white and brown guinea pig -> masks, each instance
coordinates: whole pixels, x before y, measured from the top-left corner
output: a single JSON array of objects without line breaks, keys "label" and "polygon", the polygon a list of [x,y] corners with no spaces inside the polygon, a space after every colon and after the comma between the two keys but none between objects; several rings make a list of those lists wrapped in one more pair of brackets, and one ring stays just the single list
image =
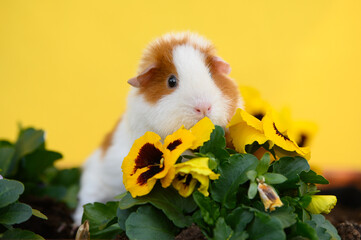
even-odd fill
[{"label": "white and brown guinea pig", "polygon": [[209,117],[213,123],[224,127],[233,115],[238,107],[244,106],[235,82],[227,76],[230,72],[230,65],[216,55],[214,46],[207,40],[196,34],[187,32],[185,33],[173,33],[167,34],[153,41],[146,49],[141,60],[137,76],[127,81],[132,87],[128,97],[127,110],[124,114],[112,133],[108,135],[101,147],[95,151],[85,163],[81,180],[81,188],[79,194],[79,203],[74,218],[76,223],[80,224],[82,213],[82,205],[91,202],[103,202],[112,200],[114,196],[125,191],[121,166],[123,158],[127,155],[134,141],[148,131],[155,132],[164,139],[167,135],[171,134],[183,125],[187,128],[191,128],[196,123],[205,116]]}]

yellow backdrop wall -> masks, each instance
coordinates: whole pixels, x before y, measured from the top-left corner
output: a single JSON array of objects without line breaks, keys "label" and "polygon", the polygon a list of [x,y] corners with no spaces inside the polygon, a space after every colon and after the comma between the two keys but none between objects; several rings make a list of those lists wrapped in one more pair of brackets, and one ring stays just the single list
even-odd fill
[{"label": "yellow backdrop wall", "polygon": [[0,8],[0,137],[14,140],[17,132],[17,123],[21,122],[25,126],[33,126],[47,130],[48,147],[64,153],[64,159],[59,164],[63,166],[79,165],[97,146],[106,132],[111,129],[117,119],[125,109],[125,98],[129,87],[126,82],[135,72],[142,50],[150,40],[168,31],[191,30],[204,35],[215,43],[221,56],[229,62],[233,69],[231,75],[240,84],[256,87],[267,100],[277,108],[287,105],[292,109],[294,118],[315,121],[319,126],[319,131],[313,145],[312,162],[326,168],[355,168],[361,170],[361,158],[356,150],[360,149],[361,125],[361,1],[335,1],[331,0],[307,1],[199,1],[117,1],[81,1],[65,0],[61,1],[37,0],[30,1],[1,0]]}]

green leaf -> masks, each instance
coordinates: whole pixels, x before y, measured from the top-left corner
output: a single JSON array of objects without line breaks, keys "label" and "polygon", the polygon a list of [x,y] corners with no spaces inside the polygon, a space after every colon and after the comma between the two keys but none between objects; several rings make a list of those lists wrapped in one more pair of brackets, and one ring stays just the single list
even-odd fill
[{"label": "green leaf", "polygon": [[202,231],[202,232],[207,238],[208,239],[212,237],[210,237],[213,233],[213,227],[207,224],[204,220],[200,209],[199,209],[193,213],[192,218],[194,223],[198,226],[199,226]]},{"label": "green leaf", "polygon": [[149,205],[138,207],[136,212],[131,213],[125,223],[126,231],[127,236],[131,239],[153,240],[155,239],[159,240],[163,240],[174,239],[179,230],[172,223],[163,213],[163,212]]},{"label": "green leaf", "polygon": [[301,172],[300,177],[302,181],[306,183],[323,184],[329,184],[329,181],[322,176],[320,175],[316,175],[318,174],[311,170],[310,169],[307,173],[306,171]]},{"label": "green leaf", "polygon": [[24,187],[22,183],[14,180],[0,179],[0,208],[4,207],[16,201],[19,197],[24,191]]},{"label": "green leaf", "polygon": [[255,181],[255,180],[257,176],[257,172],[255,170],[251,170],[246,173],[247,177],[250,181]]},{"label": "green leaf", "polygon": [[202,216],[205,222],[210,225],[214,225],[219,217],[220,215],[220,210],[219,205],[210,198],[206,197],[202,194],[198,192],[194,192],[192,195],[194,200],[200,209],[201,211]]},{"label": "green leaf", "polygon": [[278,188],[297,188],[296,182],[297,183],[300,179],[299,174],[303,171],[309,171],[310,167],[306,159],[305,159],[301,157],[283,157],[278,161],[273,164],[273,172],[281,174],[287,178],[287,181],[279,185]]},{"label": "green leaf", "polygon": [[275,173],[266,173],[262,175],[266,178],[265,179],[266,183],[271,184],[279,184],[284,182],[287,181],[287,178],[281,174]]},{"label": "green leaf", "polygon": [[7,206],[0,209],[0,223],[3,224],[9,225],[18,224],[23,222],[29,219],[32,215],[32,210],[30,206],[26,204],[20,203],[14,203],[12,204]]},{"label": "green leaf", "polygon": [[279,207],[275,209],[277,210],[271,212],[270,215],[272,217],[276,218],[281,222],[282,226],[282,228],[287,228],[291,226],[296,223],[297,219],[297,215],[294,213],[295,209],[293,207],[284,205],[286,206]]},{"label": "green leaf", "polygon": [[270,155],[269,153],[265,153],[260,160],[258,165],[256,169],[256,170],[258,174],[258,175],[262,175],[267,172],[268,169],[270,165]]},{"label": "green leaf", "polygon": [[295,239],[299,239],[299,237],[303,237],[310,240],[318,240],[318,237],[316,232],[315,229],[306,223],[302,222],[299,221],[291,227],[291,232],[289,235],[289,237],[293,237]]},{"label": "green leaf", "polygon": [[233,230],[227,225],[224,219],[225,218],[219,217],[217,221],[213,232],[214,234],[213,240],[227,240],[231,238],[233,234]]},{"label": "green leaf", "polygon": [[63,157],[62,156],[61,154],[56,152],[43,150],[38,150],[28,155],[24,158],[23,165],[23,166],[19,174],[21,175],[22,179],[26,179],[26,181],[37,181],[43,173],[48,167],[53,166],[54,162],[59,159]]},{"label": "green leaf", "polygon": [[120,227],[123,231],[127,230],[125,228],[125,223],[127,219],[132,212],[135,212],[136,208],[137,207],[133,207],[133,208],[126,209],[122,209],[118,208],[117,211],[117,212],[118,223]]},{"label": "green leaf", "polygon": [[[113,223],[115,224],[107,225],[106,227],[99,231],[95,233],[91,234],[91,239],[115,239],[117,235],[118,235],[123,231],[117,223]],[[116,221],[115,219],[114,221]]]},{"label": "green leaf", "polygon": [[260,212],[256,211],[255,213],[254,211],[255,217],[254,219],[248,228],[248,231],[250,239],[261,240],[279,240],[286,239],[286,236],[283,230],[282,225],[278,219],[274,218],[267,214]]},{"label": "green leaf", "polygon": [[306,222],[313,227],[316,231],[318,236],[320,240],[326,239],[339,240],[341,239],[335,227],[327,220],[326,220],[324,216],[320,214],[311,214],[311,220],[307,221]]},{"label": "green leaf", "polygon": [[14,145],[10,142],[6,140],[0,140],[0,148],[6,147],[10,147]]},{"label": "green leaf", "polygon": [[11,164],[11,161],[13,157],[15,152],[15,148],[11,146],[7,146],[5,147],[1,147],[0,150],[0,168],[2,171],[2,173],[5,177],[7,172]]},{"label": "green leaf", "polygon": [[309,195],[305,195],[301,197],[299,201],[299,204],[304,208],[305,208],[309,205],[312,200],[312,197]]},{"label": "green leaf", "polygon": [[119,230],[115,229],[115,231],[111,231],[105,230],[110,223],[112,223],[117,216],[116,215],[118,207],[118,202],[108,202],[105,204],[96,202],[92,204],[89,203],[83,206],[84,208],[84,212],[82,222],[88,219],[90,228],[89,230],[91,235],[95,235],[102,238],[113,238],[116,234],[122,232],[118,224]]},{"label": "green leaf", "polygon": [[76,208],[76,207],[78,203],[78,194],[80,187],[78,184],[75,184],[69,187],[68,188],[66,194],[62,200],[63,202],[67,204],[68,207],[72,209]]},{"label": "green leaf", "polygon": [[7,231],[3,234],[2,239],[25,239],[40,240],[44,240],[44,238],[43,238],[39,235],[27,230],[18,229],[16,228],[17,229],[12,229]]},{"label": "green leaf", "polygon": [[47,216],[42,213],[38,210],[34,209],[32,209],[32,215],[33,215],[39,218],[46,220],[48,220]]},{"label": "green leaf", "polygon": [[221,160],[221,161],[226,159],[229,157],[229,153],[225,150],[226,144],[225,134],[223,128],[219,126],[215,126],[215,128],[211,134],[210,139],[210,140],[204,143],[199,152],[203,154],[212,153],[216,159]]},{"label": "green leaf", "polygon": [[258,184],[255,182],[251,182],[248,190],[248,197],[249,199],[253,199],[256,195],[257,194],[257,190]]},{"label": "green leaf", "polygon": [[314,184],[311,184],[305,183],[302,181],[301,181],[298,183],[299,187],[299,194],[300,196],[309,195],[313,195],[319,192],[321,192],[316,188],[318,187]]},{"label": "green leaf", "polygon": [[212,170],[216,169],[218,165],[218,161],[217,160],[212,153],[208,153],[205,155],[209,158],[208,167]]},{"label": "green leaf", "polygon": [[236,154],[231,156],[227,162],[223,162],[219,167],[220,176],[218,180],[213,181],[210,192],[213,199],[218,202],[230,209],[235,208],[236,204],[236,197],[239,186],[244,183],[248,180],[246,172],[250,170],[255,170],[259,160],[253,155],[249,154]]},{"label": "green leaf", "polygon": [[27,128],[29,129],[21,130],[17,141],[15,145],[15,153],[13,157],[13,159],[6,173],[6,175],[12,175],[16,174],[19,162],[20,159],[28,154],[32,153],[33,152],[41,146],[44,142],[44,131],[40,130],[36,130],[32,128]]},{"label": "green leaf", "polygon": [[251,212],[241,207],[237,207],[239,208],[234,209],[231,213],[227,215],[226,220],[227,223],[234,231],[236,233],[244,231],[247,225],[253,220],[254,214]]},{"label": "green leaf", "polygon": [[74,184],[79,182],[80,178],[81,172],[79,168],[70,168],[72,169],[68,169],[58,170],[57,173],[53,179],[52,178],[51,184],[57,185],[61,185],[69,187],[70,186],[74,185]]},{"label": "green leaf", "polygon": [[131,197],[130,192],[120,200],[119,205],[119,209],[126,209],[136,205],[141,205],[147,203],[151,203],[155,207],[163,211],[166,216],[177,226],[181,228],[191,225],[193,219],[189,216],[185,215],[185,213],[189,213],[195,211],[196,205],[193,200],[192,197],[184,198],[174,189],[170,187],[165,189],[160,186],[160,184],[156,184],[156,185],[153,189],[148,195],[135,198]]}]

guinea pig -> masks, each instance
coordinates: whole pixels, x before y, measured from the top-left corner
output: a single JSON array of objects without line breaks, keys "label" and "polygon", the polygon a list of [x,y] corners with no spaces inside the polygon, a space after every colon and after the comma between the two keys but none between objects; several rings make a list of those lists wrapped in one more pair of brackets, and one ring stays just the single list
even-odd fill
[{"label": "guinea pig", "polygon": [[144,52],[139,67],[137,76],[127,82],[132,86],[127,101],[127,109],[113,130],[105,139],[103,143],[89,158],[84,165],[81,180],[81,188],[78,196],[79,202],[74,217],[75,223],[80,224],[83,210],[82,206],[87,203],[96,202],[104,202],[112,200],[116,195],[126,191],[123,182],[123,175],[121,167],[123,158],[127,155],[134,141],[149,131],[157,133],[163,139],[178,129],[183,125],[188,129],[206,116],[211,119],[214,124],[225,127],[235,112],[237,108],[243,107],[243,102],[235,82],[227,76],[231,69],[228,63],[216,55],[215,47],[209,41],[194,33],[187,32],[183,33],[169,33],[151,42]]}]

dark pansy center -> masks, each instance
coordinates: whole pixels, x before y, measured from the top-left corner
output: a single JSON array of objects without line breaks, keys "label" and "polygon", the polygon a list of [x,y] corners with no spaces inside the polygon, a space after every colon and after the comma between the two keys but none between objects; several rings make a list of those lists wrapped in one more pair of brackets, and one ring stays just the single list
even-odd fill
[{"label": "dark pansy center", "polygon": [[301,134],[300,138],[298,142],[298,146],[303,147],[305,146],[308,139],[308,136],[305,134]]},{"label": "dark pansy center", "polygon": [[188,174],[186,178],[186,179],[185,183],[188,187],[192,179],[192,175],[190,174]]},{"label": "dark pansy center", "polygon": [[283,138],[285,139],[283,140],[290,141],[290,139],[279,131],[276,126],[274,122],[273,123],[274,130],[275,130],[277,135],[282,137]]},{"label": "dark pansy center", "polygon": [[192,179],[192,175],[191,174],[187,174],[183,175],[184,174],[178,174],[176,177],[178,181],[182,181],[186,186],[190,186],[189,185]]},{"label": "dark pansy center", "polygon": [[184,179],[186,175],[183,175],[179,174],[175,177],[178,178],[176,179],[180,181]]},{"label": "dark pansy center", "polygon": [[169,144],[168,143],[167,149],[171,151],[173,151],[178,146],[181,144],[182,144],[182,143],[181,139],[178,139],[174,141]]},{"label": "dark pansy center", "polygon": [[143,145],[139,151],[137,158],[135,160],[135,171],[139,168],[143,168],[152,165],[160,164],[161,160],[163,156],[163,152],[162,152],[152,144],[151,143],[147,143]]},{"label": "dark pansy center", "polygon": [[143,185],[147,183],[148,179],[152,178],[155,175],[162,171],[164,169],[157,166],[151,166],[147,171],[139,175],[138,179],[137,177],[137,182],[139,185]]},{"label": "dark pansy center", "polygon": [[252,115],[257,118],[257,119],[261,121],[265,115],[262,113],[260,112]]}]

